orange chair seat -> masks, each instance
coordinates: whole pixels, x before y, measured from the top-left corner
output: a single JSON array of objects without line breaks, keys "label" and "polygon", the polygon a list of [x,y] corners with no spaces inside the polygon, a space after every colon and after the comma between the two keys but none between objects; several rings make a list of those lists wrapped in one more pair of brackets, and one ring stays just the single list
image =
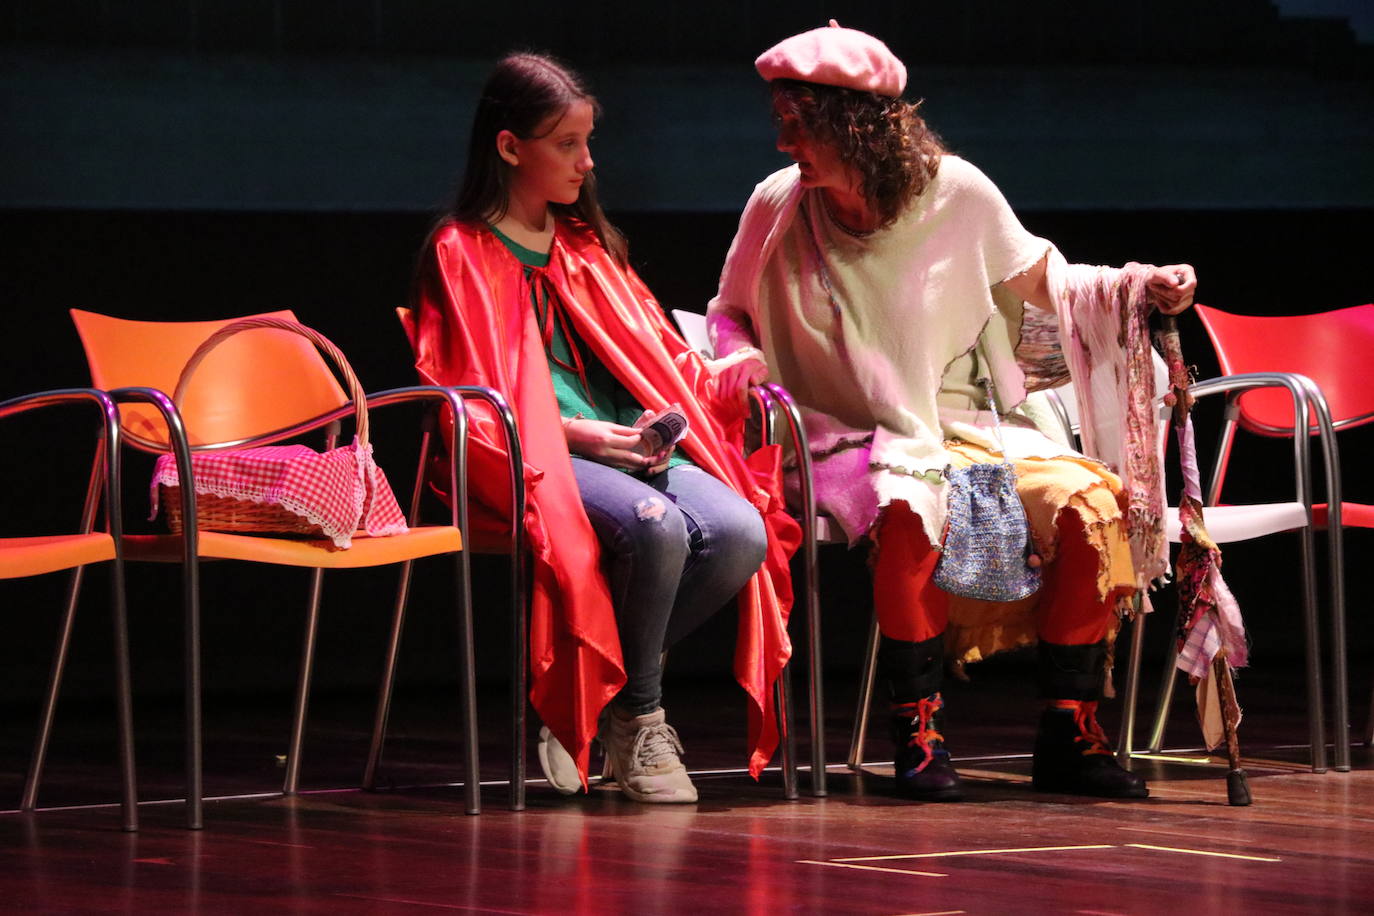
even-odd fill
[{"label": "orange chair seat", "polygon": [[93,563],[111,560],[115,557],[114,542],[108,534],[101,532],[86,534],[74,534],[0,539],[0,578],[8,579],[44,574]]},{"label": "orange chair seat", "polygon": [[[460,550],[462,542],[460,531],[454,526],[428,526],[410,529],[405,535],[371,538],[364,532],[355,532],[351,548],[338,550],[329,539],[299,539],[209,531],[199,532],[199,556],[206,559],[227,559],[313,568],[360,568],[390,564]],[[140,561],[179,562],[181,558],[181,540],[179,535],[133,535],[125,537],[125,553],[127,558]]]}]

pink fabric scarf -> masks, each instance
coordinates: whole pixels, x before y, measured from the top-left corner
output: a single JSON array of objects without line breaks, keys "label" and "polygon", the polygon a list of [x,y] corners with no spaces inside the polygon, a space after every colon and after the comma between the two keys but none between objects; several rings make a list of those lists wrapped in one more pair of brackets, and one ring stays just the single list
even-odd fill
[{"label": "pink fabric scarf", "polygon": [[1122,476],[1127,499],[1127,524],[1139,589],[1168,575],[1168,551],[1164,525],[1165,508],[1148,317],[1153,308],[1146,285],[1153,268],[1133,262],[1120,269],[1064,264],[1061,258],[1051,272],[1051,292],[1056,296],[1065,358],[1075,382],[1084,452],[1102,460]]}]

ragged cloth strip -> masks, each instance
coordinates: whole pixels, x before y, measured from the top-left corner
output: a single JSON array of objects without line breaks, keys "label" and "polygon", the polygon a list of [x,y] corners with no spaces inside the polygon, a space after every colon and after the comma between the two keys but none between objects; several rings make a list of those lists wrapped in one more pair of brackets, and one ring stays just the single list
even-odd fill
[{"label": "ragged cloth strip", "polygon": [[1221,658],[1223,675],[1229,678],[1229,670],[1249,664],[1244,626],[1238,604],[1221,576],[1221,550],[1206,532],[1194,433],[1190,413],[1191,399],[1187,392],[1189,374],[1182,357],[1176,329],[1160,334],[1160,345],[1168,366],[1173,392],[1175,429],[1185,487],[1179,503],[1181,546],[1175,566],[1175,576],[1179,599],[1178,633],[1180,645],[1177,667],[1187,673],[1195,686],[1198,718],[1208,750],[1213,750],[1225,740],[1228,721],[1233,733],[1242,716],[1233,691],[1223,691],[1217,681],[1217,660]]}]

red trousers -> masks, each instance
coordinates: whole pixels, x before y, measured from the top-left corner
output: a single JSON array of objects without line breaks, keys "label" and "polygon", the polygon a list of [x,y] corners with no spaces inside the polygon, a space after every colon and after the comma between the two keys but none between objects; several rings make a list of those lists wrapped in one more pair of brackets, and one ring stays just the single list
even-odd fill
[{"label": "red trousers", "polygon": [[[903,501],[889,505],[877,533],[877,559],[873,568],[874,602],[881,633],[892,639],[918,643],[944,633],[948,622],[949,595],[931,581],[940,554],[929,544],[920,519]],[[1098,554],[1085,537],[1078,513],[1065,510],[1058,515],[1058,547],[1056,559],[1044,567],[1035,620],[1039,639],[1062,645],[1085,645],[1100,642],[1108,631],[1118,596],[1099,597],[1097,588]]]}]

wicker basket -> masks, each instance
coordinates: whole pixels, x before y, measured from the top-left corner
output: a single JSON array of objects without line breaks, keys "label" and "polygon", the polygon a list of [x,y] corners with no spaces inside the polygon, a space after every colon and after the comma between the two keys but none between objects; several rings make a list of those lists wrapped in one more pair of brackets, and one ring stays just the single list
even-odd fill
[{"label": "wicker basket", "polygon": [[[301,516],[278,505],[199,492],[196,497],[196,518],[199,529],[232,532],[274,533],[311,537],[325,537],[320,526]],[[224,326],[203,342],[191,356],[182,371],[173,398],[179,409],[192,374],[210,351],[225,339],[243,331],[261,328],[269,328],[289,331],[307,338],[331,359],[346,383],[355,408],[357,442],[365,449],[368,442],[369,424],[365,392],[344,355],[333,343],[313,329],[292,321],[264,316],[243,319]],[[160,498],[170,530],[179,534],[183,527],[180,487],[163,484],[160,488]]]}]

